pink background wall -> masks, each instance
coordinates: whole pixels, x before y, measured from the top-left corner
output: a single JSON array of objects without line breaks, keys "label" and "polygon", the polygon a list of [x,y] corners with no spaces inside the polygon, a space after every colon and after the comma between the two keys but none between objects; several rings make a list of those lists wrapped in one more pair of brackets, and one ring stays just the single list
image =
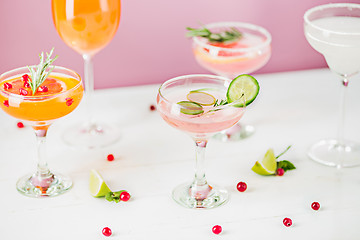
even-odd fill
[{"label": "pink background wall", "polygon": [[[104,88],[159,83],[179,75],[194,73],[209,73],[197,64],[192,56],[190,39],[185,39],[185,26],[198,27],[200,22],[204,24],[219,21],[240,21],[253,23],[267,28],[273,38],[273,54],[268,64],[257,73],[265,73],[324,67],[326,65],[321,55],[314,51],[305,40],[303,32],[303,15],[306,10],[316,5],[333,2],[328,0],[190,0],[122,0],[122,14],[119,29],[112,42],[94,57],[95,73],[95,88]],[[53,26],[50,0],[0,0],[0,73],[21,66],[34,64],[38,63],[38,54],[42,51],[48,51],[55,46],[55,54],[60,55],[55,64],[71,68],[83,75],[83,58],[63,43]],[[346,0],[337,0],[337,2],[352,2],[359,3],[359,0],[354,1]]]}]

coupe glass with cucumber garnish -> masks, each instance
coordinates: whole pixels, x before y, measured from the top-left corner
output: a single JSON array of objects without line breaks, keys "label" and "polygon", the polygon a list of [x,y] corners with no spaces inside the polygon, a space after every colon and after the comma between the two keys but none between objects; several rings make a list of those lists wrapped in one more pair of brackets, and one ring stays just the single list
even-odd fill
[{"label": "coupe glass with cucumber garnish", "polygon": [[175,188],[172,195],[175,201],[181,205],[190,208],[214,208],[226,202],[228,198],[228,192],[223,188],[208,183],[205,176],[204,161],[205,150],[209,139],[215,134],[236,124],[244,114],[246,106],[251,100],[245,97],[249,95],[247,85],[248,81],[257,81],[252,77],[248,75],[242,75],[232,80],[223,77],[212,75],[202,75],[188,75],[182,76],[168,80],[160,86],[157,98],[158,111],[162,117],[169,125],[186,133],[194,140],[196,153],[195,174],[193,181],[181,185]]},{"label": "coupe glass with cucumber garnish", "polygon": [[[188,27],[186,35],[192,38],[192,47],[194,56],[197,62],[204,68],[215,74],[232,79],[241,74],[250,74],[261,68],[269,61],[271,54],[271,35],[267,30],[259,26],[253,24],[241,22],[217,22],[215,23],[207,24],[198,28],[192,28]],[[230,129],[226,129],[214,137],[223,141],[235,141],[246,138],[254,133],[255,129],[253,126],[242,123],[237,123]],[[258,88],[253,82],[249,82],[248,88]],[[247,99],[251,99],[254,95],[251,91],[252,96],[247,96]]]}]

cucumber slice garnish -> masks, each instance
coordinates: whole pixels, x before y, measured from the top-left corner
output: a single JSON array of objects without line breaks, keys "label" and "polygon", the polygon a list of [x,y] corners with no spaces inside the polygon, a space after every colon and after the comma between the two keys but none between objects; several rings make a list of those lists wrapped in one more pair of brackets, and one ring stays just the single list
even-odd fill
[{"label": "cucumber slice garnish", "polygon": [[246,74],[243,74],[233,79],[228,88],[227,95],[227,99],[229,103],[240,100],[243,97],[245,97],[245,101],[234,105],[236,107],[240,107],[247,106],[253,102],[257,96],[259,92],[260,87],[258,82],[255,78],[250,75]]},{"label": "cucumber slice garnish", "polygon": [[191,115],[195,115],[203,113],[204,111],[201,105],[195,102],[187,101],[181,101],[176,104],[182,105],[180,106],[184,107],[180,109],[180,112],[184,114]]},{"label": "cucumber slice garnish", "polygon": [[199,104],[203,106],[210,106],[214,104],[216,100],[215,97],[210,94],[204,92],[198,91],[192,91],[187,95],[187,99],[191,102],[194,102]]}]

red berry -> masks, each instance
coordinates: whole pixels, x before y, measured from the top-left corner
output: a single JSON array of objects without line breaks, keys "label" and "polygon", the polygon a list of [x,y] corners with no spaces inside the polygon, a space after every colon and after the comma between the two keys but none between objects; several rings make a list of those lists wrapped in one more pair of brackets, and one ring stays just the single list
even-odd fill
[{"label": "red berry", "polygon": [[314,202],[311,204],[311,208],[316,211],[320,209],[320,205],[319,202]]},{"label": "red berry", "polygon": [[74,100],[71,98],[67,98],[65,99],[66,101],[66,105],[68,106],[72,105],[72,104]]},{"label": "red berry", "polygon": [[240,192],[244,192],[247,188],[247,184],[244,182],[239,182],[237,185],[237,190]]},{"label": "red berry", "polygon": [[113,161],[114,159],[114,155],[113,154],[109,154],[107,157],[108,162],[109,161]]},{"label": "red berry", "polygon": [[213,225],[212,232],[215,234],[220,234],[222,231],[222,227],[219,225],[215,225],[214,227]]},{"label": "red berry", "polygon": [[102,232],[104,236],[108,237],[112,235],[112,232],[110,228],[108,227],[104,227],[106,228],[103,228]]},{"label": "red berry", "polygon": [[28,91],[22,88],[19,89],[20,95],[26,96],[28,93]]},{"label": "red berry", "polygon": [[23,81],[28,82],[30,78],[28,74],[26,74],[22,76],[23,80]]},{"label": "red berry", "polygon": [[38,89],[39,92],[48,92],[48,87],[46,86],[40,86]]},{"label": "red berry", "polygon": [[30,88],[30,84],[28,82],[24,82],[24,87],[26,88]]},{"label": "red berry", "polygon": [[8,100],[4,100],[3,102],[4,106],[9,107],[9,101]]},{"label": "red berry", "polygon": [[4,83],[4,89],[7,90],[12,88],[12,85],[9,83]]},{"label": "red berry", "polygon": [[129,200],[130,198],[130,194],[128,192],[124,191],[123,193],[122,191],[119,197],[121,201],[125,201],[125,202]]},{"label": "red berry", "polygon": [[292,220],[289,218],[285,218],[283,219],[283,223],[286,227],[290,227],[292,224]]},{"label": "red berry", "polygon": [[18,122],[17,125],[18,128],[24,128],[24,124],[22,122]]},{"label": "red berry", "polygon": [[150,109],[151,111],[155,111],[156,109],[157,108],[153,105],[150,105]]},{"label": "red berry", "polygon": [[277,175],[279,176],[283,176],[285,172],[283,168],[278,168],[277,171]]}]

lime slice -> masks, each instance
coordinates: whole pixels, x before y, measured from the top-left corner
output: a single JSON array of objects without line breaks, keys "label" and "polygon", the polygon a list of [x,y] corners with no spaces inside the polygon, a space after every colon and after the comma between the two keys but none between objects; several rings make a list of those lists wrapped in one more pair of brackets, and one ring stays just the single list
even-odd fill
[{"label": "lime slice", "polygon": [[[253,77],[251,75],[243,74],[244,75],[240,75],[232,80],[228,88],[227,95],[227,99],[229,103],[240,100],[244,95],[245,99],[245,106],[247,106],[253,102],[257,96],[259,92],[260,87],[258,81]],[[237,107],[243,107],[244,103],[242,102],[235,105]]]},{"label": "lime slice", "polygon": [[181,101],[176,104],[178,104],[184,107],[185,108],[181,108],[180,111],[181,113],[189,115],[195,115],[200,114],[204,112],[202,106],[199,104],[194,102],[188,101]]},{"label": "lime slice", "polygon": [[261,161],[257,161],[253,167],[252,166],[252,170],[256,173],[260,175],[271,175],[275,174],[277,165],[276,158],[274,154],[273,149],[269,149],[266,153],[264,157]]},{"label": "lime slice", "polygon": [[187,96],[187,98],[189,101],[197,103],[204,106],[210,106],[214,104],[216,99],[215,98],[215,97],[210,94],[204,92],[198,91],[191,91]]},{"label": "lime slice", "polygon": [[89,189],[92,196],[97,197],[101,197],[105,196],[108,192],[112,192],[111,191],[101,176],[96,170],[92,169],[90,172],[89,185]]}]

